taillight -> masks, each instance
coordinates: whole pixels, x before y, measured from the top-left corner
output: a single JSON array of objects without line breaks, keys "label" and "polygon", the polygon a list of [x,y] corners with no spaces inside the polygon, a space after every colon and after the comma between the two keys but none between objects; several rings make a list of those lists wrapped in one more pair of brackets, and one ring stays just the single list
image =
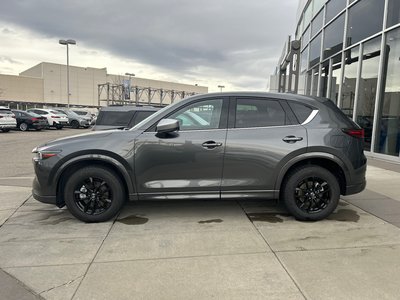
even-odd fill
[{"label": "taillight", "polygon": [[51,116],[51,118],[61,118],[58,116]]},{"label": "taillight", "polygon": [[356,138],[360,138],[363,139],[364,137],[364,129],[342,129],[343,132],[351,136]]},{"label": "taillight", "polygon": [[31,118],[32,121],[35,122],[39,120],[38,118]]}]

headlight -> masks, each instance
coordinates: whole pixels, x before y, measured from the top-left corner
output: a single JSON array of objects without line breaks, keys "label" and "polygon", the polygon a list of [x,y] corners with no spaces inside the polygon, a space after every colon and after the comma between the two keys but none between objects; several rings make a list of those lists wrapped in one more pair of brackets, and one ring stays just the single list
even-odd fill
[{"label": "headlight", "polygon": [[35,147],[32,151],[34,154],[33,160],[36,161],[47,159],[54,156],[55,156],[62,151],[60,150],[46,150],[46,148],[41,148]]}]

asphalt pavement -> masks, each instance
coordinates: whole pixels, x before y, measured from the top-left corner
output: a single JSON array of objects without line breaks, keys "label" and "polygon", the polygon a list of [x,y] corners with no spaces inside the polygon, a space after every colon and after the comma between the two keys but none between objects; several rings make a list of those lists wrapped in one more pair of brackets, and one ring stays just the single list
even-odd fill
[{"label": "asphalt pavement", "polygon": [[343,197],[337,210],[328,219],[318,222],[301,222],[294,220],[276,201],[169,201],[128,203],[114,220],[99,224],[84,224],[72,217],[67,210],[37,202],[31,197],[30,184],[33,174],[30,149],[46,140],[87,131],[67,129],[59,131],[0,133],[0,299],[9,299],[251,299],[398,299],[400,274],[400,222],[400,173],[387,167],[369,166],[367,190],[355,196]]}]

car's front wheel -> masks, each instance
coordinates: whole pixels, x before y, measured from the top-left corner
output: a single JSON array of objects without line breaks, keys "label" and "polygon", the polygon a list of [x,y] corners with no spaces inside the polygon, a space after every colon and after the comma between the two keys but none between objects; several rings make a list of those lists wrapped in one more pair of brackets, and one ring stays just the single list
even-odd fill
[{"label": "car's front wheel", "polygon": [[282,197],[286,207],[291,214],[298,220],[309,220],[314,221],[323,219],[330,215],[336,208],[338,204],[340,196],[340,187],[337,178],[331,172],[324,168],[313,165],[308,165],[294,169],[287,177],[283,185]]},{"label": "car's front wheel", "polygon": [[124,187],[119,177],[110,169],[98,166],[92,166],[83,168],[70,175],[65,185],[64,192],[64,198],[66,205],[71,213],[80,220],[86,222],[101,222],[106,221],[114,217],[121,209],[125,201]]}]

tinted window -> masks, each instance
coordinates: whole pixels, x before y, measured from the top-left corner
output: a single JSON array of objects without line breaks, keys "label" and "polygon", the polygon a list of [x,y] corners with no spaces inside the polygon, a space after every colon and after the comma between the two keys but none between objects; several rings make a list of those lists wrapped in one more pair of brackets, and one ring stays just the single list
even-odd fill
[{"label": "tinted window", "polygon": [[310,46],[309,62],[309,66],[311,67],[318,63],[320,61],[321,43],[321,33],[317,35],[317,37],[312,40]]},{"label": "tinted window", "polygon": [[[383,19],[384,13],[384,1],[370,0],[364,0],[357,3],[349,9],[348,28],[347,42],[347,46],[358,42],[382,30]],[[368,16],[374,16],[372,17],[366,17]]]},{"label": "tinted window", "polygon": [[153,111],[138,111],[135,116],[134,125],[138,124],[140,122],[145,119],[149,116],[153,114],[155,112]]},{"label": "tinted window", "polygon": [[321,10],[318,15],[314,18],[311,24],[311,36],[313,36],[322,28],[323,24],[323,10]]},{"label": "tinted window", "polygon": [[326,23],[328,22],[341,11],[346,7],[346,4],[347,0],[332,0],[327,3],[326,16]]},{"label": "tinted window", "polygon": [[300,124],[304,122],[312,112],[312,108],[309,107],[295,102],[288,101],[288,103],[296,116]]},{"label": "tinted window", "polygon": [[324,37],[324,58],[330,57],[332,55],[342,50],[343,46],[343,35],[344,29],[345,15],[343,14],[339,17],[329,25],[326,27]]},{"label": "tinted window", "polygon": [[237,99],[236,110],[236,114],[235,127],[238,128],[259,127],[278,126],[287,124],[286,118],[286,114],[279,102],[275,100],[253,99]]},{"label": "tinted window", "polygon": [[399,23],[400,23],[400,1],[398,0],[389,0],[388,7],[387,23],[387,27],[390,27]]},{"label": "tinted window", "polygon": [[222,110],[223,99],[214,99],[212,100],[206,100],[195,103],[185,107],[169,116],[168,118],[175,119],[179,120],[181,130],[200,130],[215,129],[219,128]]},{"label": "tinted window", "polygon": [[135,111],[127,111],[129,112],[123,111],[100,111],[99,116],[96,122],[97,125],[101,125],[120,126],[128,126],[130,121],[134,115]]}]

